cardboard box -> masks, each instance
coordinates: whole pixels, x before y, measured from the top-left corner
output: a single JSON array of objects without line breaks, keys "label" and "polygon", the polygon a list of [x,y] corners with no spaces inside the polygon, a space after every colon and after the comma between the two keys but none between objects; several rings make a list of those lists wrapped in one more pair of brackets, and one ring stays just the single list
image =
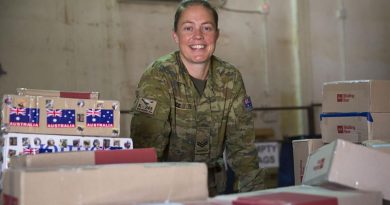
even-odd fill
[{"label": "cardboard box", "polygon": [[258,204],[265,205],[284,205],[288,204],[295,205],[322,205],[320,204],[329,205],[382,205],[382,195],[380,192],[355,190],[346,188],[335,188],[331,189],[322,187],[299,185],[297,186],[282,187],[278,188],[244,193],[225,195],[221,195],[213,198],[212,200],[221,203],[225,202],[226,203],[231,202],[238,205],[254,205]]},{"label": "cardboard box", "polygon": [[321,132],[324,143],[329,143],[336,139],[341,139],[350,141],[356,143],[360,143],[367,140],[379,140],[390,141],[390,126],[387,124],[390,120],[390,113],[376,113],[363,112],[359,113],[323,113],[320,115],[321,121]]},{"label": "cardboard box", "polygon": [[7,169],[4,174],[4,205],[10,204],[37,205],[35,204],[45,205],[54,204],[58,205],[87,204],[132,204],[148,202],[183,201],[207,200],[208,196],[207,173],[207,166],[203,163],[137,163],[135,164],[123,164],[49,168]]},{"label": "cardboard box", "polygon": [[292,141],[293,151],[294,165],[294,169],[295,185],[299,185],[303,182],[302,181],[307,160],[310,154],[314,152],[324,144],[322,140],[323,139],[303,139],[301,140],[294,140]]},{"label": "cardboard box", "polygon": [[73,91],[69,91],[49,90],[35,89],[21,88],[17,88],[17,93],[18,95],[37,96],[56,97],[68,98],[85,99],[91,99],[98,100],[99,98],[99,92],[87,92]]},{"label": "cardboard box", "polygon": [[390,154],[390,142],[381,141],[375,140],[367,140],[369,141],[365,141],[361,144],[367,147],[372,148],[378,151]]},{"label": "cardboard box", "polygon": [[35,155],[23,155],[15,156],[11,158],[9,168],[41,168],[48,167],[69,166],[92,165],[109,164],[132,163],[138,163],[157,162],[157,156],[155,148],[141,148],[143,149],[119,150],[103,150],[89,151],[71,152],[67,152],[47,153]]},{"label": "cardboard box", "polygon": [[384,80],[358,80],[354,81],[344,81],[328,82],[323,84],[323,89],[322,112],[326,113],[329,112],[390,112],[390,93],[388,92],[390,89],[390,81]]},{"label": "cardboard box", "polygon": [[1,171],[8,168],[11,157],[22,155],[31,155],[47,153],[89,151],[104,150],[120,150],[133,149],[133,143],[131,138],[121,138],[99,137],[72,136],[66,135],[54,135],[34,134],[12,133],[8,133],[1,137],[2,141],[0,162],[1,164]]},{"label": "cardboard box", "polygon": [[119,136],[120,126],[120,114],[119,101],[109,100],[78,99],[54,97],[5,95],[3,99],[2,108],[3,119],[2,123],[2,127],[7,132],[30,133],[52,134],[71,135],[100,136],[110,136],[114,137]]},{"label": "cardboard box", "polygon": [[244,197],[239,197],[237,200],[233,201],[233,205],[261,205],[268,204],[272,203],[272,205],[287,205],[285,204],[292,205],[338,205],[337,198],[333,197],[329,197],[297,193],[287,193],[283,192],[281,193],[275,193],[256,196]]},{"label": "cardboard box", "polygon": [[352,143],[348,141],[338,139],[331,143],[323,146],[310,156],[307,163],[303,179],[303,184],[308,185],[318,185],[325,186],[335,184],[362,190],[368,190],[382,192],[385,200],[390,200],[390,171],[390,158],[388,154],[380,152],[364,146]]}]

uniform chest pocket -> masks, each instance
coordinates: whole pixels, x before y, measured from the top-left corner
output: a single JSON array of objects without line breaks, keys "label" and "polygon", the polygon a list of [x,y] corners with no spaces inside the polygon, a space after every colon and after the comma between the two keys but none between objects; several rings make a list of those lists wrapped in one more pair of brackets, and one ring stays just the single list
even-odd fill
[{"label": "uniform chest pocket", "polygon": [[212,98],[211,99],[210,108],[212,121],[213,121],[215,125],[219,127],[219,123],[223,123],[227,118],[228,110],[222,108],[224,105],[224,101],[223,99],[218,101],[216,97]]},{"label": "uniform chest pocket", "polygon": [[189,103],[179,102],[181,101],[176,101],[175,104],[175,111],[176,125],[180,127],[190,127],[194,126],[195,122],[195,118],[194,105]]}]

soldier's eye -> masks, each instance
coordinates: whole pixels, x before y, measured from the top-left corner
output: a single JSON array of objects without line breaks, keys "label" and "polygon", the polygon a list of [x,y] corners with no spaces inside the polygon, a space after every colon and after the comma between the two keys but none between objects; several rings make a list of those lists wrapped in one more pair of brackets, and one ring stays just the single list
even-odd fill
[{"label": "soldier's eye", "polygon": [[192,31],[193,30],[191,26],[185,26],[184,28],[183,26],[183,31]]},{"label": "soldier's eye", "polygon": [[203,30],[207,32],[210,32],[214,30],[213,27],[209,26],[205,26],[204,28],[203,26]]}]

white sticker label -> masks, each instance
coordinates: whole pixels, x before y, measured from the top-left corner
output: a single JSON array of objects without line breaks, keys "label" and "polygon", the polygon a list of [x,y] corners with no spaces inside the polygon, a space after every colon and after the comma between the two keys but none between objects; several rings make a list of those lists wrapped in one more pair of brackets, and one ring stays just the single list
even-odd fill
[{"label": "white sticker label", "polygon": [[280,167],[279,166],[279,143],[277,142],[264,142],[262,143],[255,143],[256,147],[258,151],[259,163],[259,167],[264,168]]}]

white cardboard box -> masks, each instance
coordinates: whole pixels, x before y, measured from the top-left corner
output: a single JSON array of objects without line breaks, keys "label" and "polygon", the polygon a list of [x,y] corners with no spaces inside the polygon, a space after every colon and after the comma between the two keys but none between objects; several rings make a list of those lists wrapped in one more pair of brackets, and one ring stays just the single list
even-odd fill
[{"label": "white cardboard box", "polygon": [[367,140],[369,141],[364,141],[362,144],[367,147],[372,148],[379,151],[390,154],[390,142],[381,141],[375,140]]},{"label": "white cardboard box", "polygon": [[98,204],[137,204],[145,202],[158,202],[162,203],[167,200],[176,201],[207,200],[208,196],[207,173],[207,166],[203,163],[137,163],[133,164],[126,164],[83,166],[52,168],[7,169],[4,174],[4,205],[10,204],[31,205],[50,205],[54,204],[59,205]]},{"label": "white cardboard box", "polygon": [[329,82],[323,84],[323,89],[322,112],[390,112],[390,81],[384,80],[357,80],[355,81],[343,81]]},{"label": "white cardboard box", "polygon": [[385,200],[390,200],[390,158],[388,154],[380,152],[370,148],[347,141],[338,139],[329,144],[325,145],[320,148],[309,157],[306,167],[302,183],[306,185],[322,185],[324,186],[334,184],[345,186],[361,190],[366,190],[382,192]]},{"label": "white cardboard box", "polygon": [[317,150],[319,148],[324,144],[322,140],[323,139],[304,139],[300,140],[296,140],[292,141],[293,151],[294,163],[294,167],[295,185],[299,185],[303,182],[302,181],[307,160],[310,154]]},{"label": "white cardboard box", "polygon": [[336,139],[341,139],[350,141],[356,143],[360,143],[367,140],[379,140],[390,141],[390,127],[388,122],[390,121],[390,113],[353,112],[354,113],[322,113],[320,125],[321,125],[321,132],[324,143],[329,143]]},{"label": "white cardboard box", "polygon": [[[283,193],[287,193],[298,194],[298,198],[299,197],[305,197],[299,194],[302,194],[321,197],[327,197],[335,199],[336,202],[331,204],[329,202],[327,205],[382,205],[382,196],[380,192],[367,191],[363,191],[344,188],[337,188],[331,189],[315,186],[311,186],[300,185],[296,186],[292,186],[251,192],[216,196],[209,201],[217,202],[221,204],[229,204],[236,200],[240,197],[244,197],[265,196],[271,194]],[[279,197],[274,200],[267,199],[259,204],[276,205],[281,205],[290,204],[289,201],[286,201]],[[307,205],[310,203],[304,203]]]}]

